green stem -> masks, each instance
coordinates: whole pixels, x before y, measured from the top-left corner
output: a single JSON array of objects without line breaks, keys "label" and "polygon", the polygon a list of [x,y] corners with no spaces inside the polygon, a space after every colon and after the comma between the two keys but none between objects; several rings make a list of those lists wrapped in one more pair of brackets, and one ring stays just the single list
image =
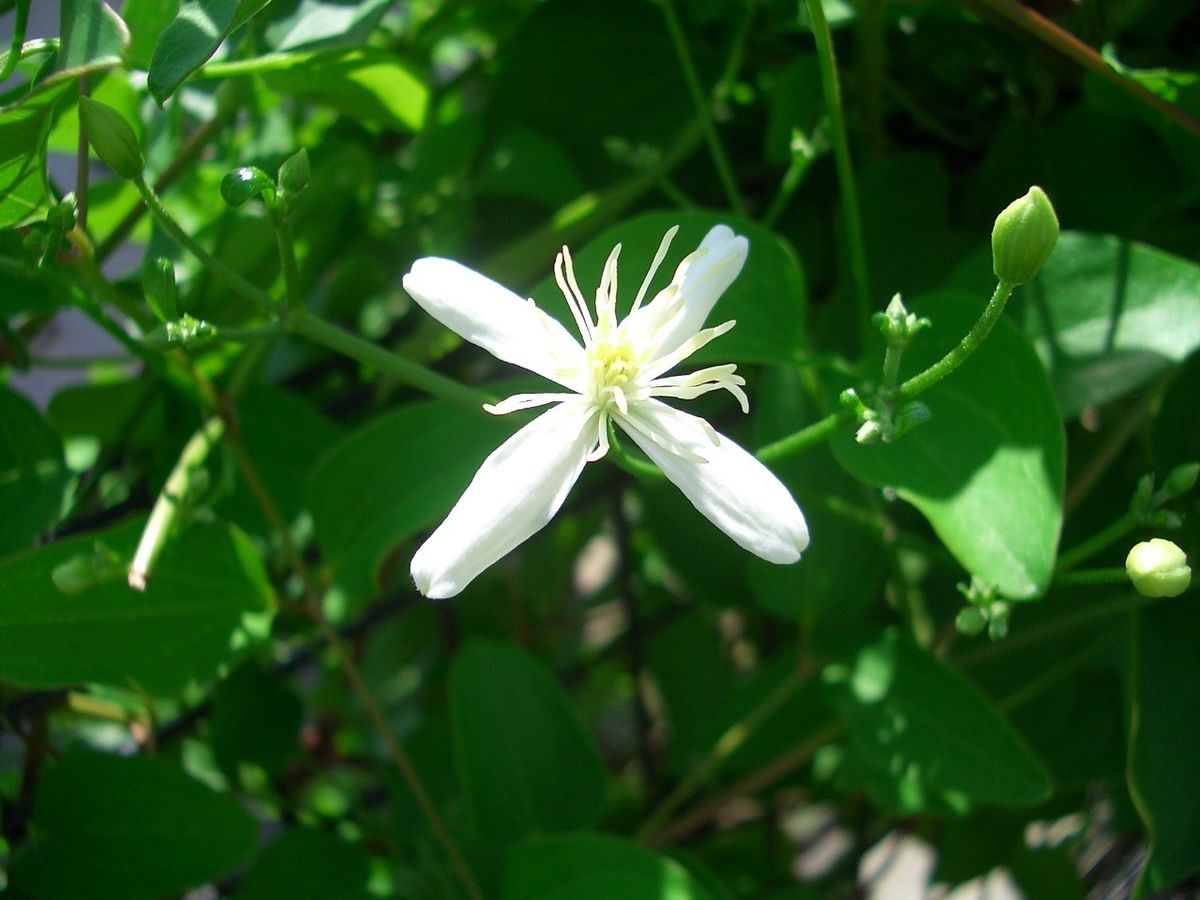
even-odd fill
[{"label": "green stem", "polygon": [[660,0],[666,24],[694,105],[720,181],[731,207],[739,214],[744,216],[747,212],[733,176],[732,170],[722,144],[713,119],[711,101],[705,97],[687,43],[671,0]]},{"label": "green stem", "polygon": [[947,376],[962,364],[988,335],[1001,315],[1015,286],[1001,280],[997,286],[983,313],[969,332],[956,346],[930,367],[903,383],[896,392],[897,401],[902,402],[914,398]]},{"label": "green stem", "polygon": [[181,246],[193,254],[216,277],[225,283],[238,294],[251,302],[262,311],[273,314],[276,306],[266,293],[252,284],[215,257],[199,244],[178,225],[143,177],[137,177],[134,183],[151,214],[165,231]]},{"label": "green stem", "polygon": [[1129,579],[1126,569],[1119,567],[1101,568],[1068,572],[1062,571],[1054,575],[1053,582],[1055,586],[1064,587],[1101,585],[1108,584],[1127,584]]},{"label": "green stem", "polygon": [[298,309],[304,304],[300,289],[300,281],[295,249],[295,244],[290,221],[286,214],[274,214],[272,218],[276,233],[279,254],[284,280],[286,298],[289,309]]},{"label": "green stem", "polygon": [[23,46],[27,29],[31,0],[17,0],[15,17],[9,53],[7,55],[0,70],[0,82],[4,82],[12,75],[21,59]]},{"label": "green stem", "polygon": [[1057,566],[1058,576],[1069,570],[1079,563],[1104,550],[1136,528],[1139,520],[1130,510],[1100,532],[1085,540],[1071,549],[1060,554]]},{"label": "green stem", "polygon": [[628,473],[638,478],[649,481],[663,481],[667,477],[656,465],[628,453],[623,446],[618,436],[618,431],[614,426],[610,417],[607,424],[610,451],[614,462]]},{"label": "green stem", "polygon": [[1017,690],[996,702],[996,707],[1006,714],[1010,714],[1019,707],[1031,701],[1062,680],[1072,674],[1099,653],[1123,637],[1123,631],[1114,630],[1104,634],[1074,654],[1060,661],[1039,676],[1027,681]]},{"label": "green stem", "polygon": [[214,416],[206,421],[185,445],[175,466],[158,496],[140,539],[128,572],[128,584],[137,591],[145,590],[157,559],[166,543],[184,505],[195,474],[203,465],[211,449],[219,441],[226,424],[220,417]]},{"label": "green stem", "polygon": [[773,462],[790,456],[826,440],[840,427],[853,421],[855,415],[851,411],[844,409],[830,414],[814,423],[788,436],[761,447],[755,454],[760,461]]},{"label": "green stem", "polygon": [[736,751],[808,681],[813,669],[798,666],[769,693],[758,706],[728,728],[717,741],[707,756],[693,768],[651,815],[635,835],[635,840],[647,841],[660,831],[684,802],[700,787],[712,777],[723,762]]},{"label": "green stem", "polygon": [[295,309],[287,316],[285,328],[289,331],[381,371],[402,382],[423,391],[431,396],[479,411],[484,404],[495,402],[495,398],[416,363],[387,351],[368,341],[303,309]]},{"label": "green stem", "polygon": [[831,128],[831,135],[842,200],[844,222],[850,258],[850,266],[860,330],[862,345],[866,347],[870,333],[871,296],[868,267],[855,176],[851,159],[831,30],[824,12],[822,0],[806,0],[817,50],[820,68],[824,101]]}]

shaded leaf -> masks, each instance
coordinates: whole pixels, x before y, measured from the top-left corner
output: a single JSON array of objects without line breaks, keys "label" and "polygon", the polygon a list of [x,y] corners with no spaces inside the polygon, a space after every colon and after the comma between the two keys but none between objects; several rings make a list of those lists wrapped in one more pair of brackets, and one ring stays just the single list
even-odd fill
[{"label": "shaded leaf", "polygon": [[476,639],[468,642],[453,660],[449,680],[449,702],[457,768],[473,824],[479,835],[501,843],[513,843],[532,834],[586,828],[596,823],[604,805],[605,776],[599,755],[554,678],[544,665],[523,649],[493,641]]},{"label": "shaded leaf", "polygon": [[239,900],[364,900],[371,895],[366,890],[370,870],[368,857],[360,846],[348,843],[335,835],[307,828],[292,828],[270,844],[247,873],[244,883],[234,896]]},{"label": "shaded leaf", "polygon": [[[891,444],[859,445],[850,432],[837,435],[831,443],[838,461],[853,475],[875,486],[894,488],[898,496],[918,507],[962,566],[1007,597],[1027,600],[1044,592],[1052,571],[1061,525],[1065,454],[1063,427],[1047,380],[1030,343],[1010,322],[1001,319],[987,339],[961,367],[920,397],[933,412],[933,419]],[[920,335],[904,355],[903,377],[919,372],[938,359],[967,333],[982,311],[980,302],[967,295],[943,293],[914,300],[912,309],[933,321],[933,327]]]},{"label": "shaded leaf", "polygon": [[516,423],[439,402],[425,402],[407,406],[380,418],[346,438],[324,455],[309,474],[306,486],[307,505],[314,515],[316,536],[326,565],[332,570],[334,584],[352,599],[372,594],[387,554],[419,530],[432,525],[451,508],[485,457],[511,433]]},{"label": "shaded leaf", "polygon": [[281,678],[265,672],[254,662],[247,660],[222,681],[214,693],[212,711],[209,721],[209,738],[215,760],[227,776],[236,784],[239,764],[250,763],[262,769],[268,777],[276,777],[297,747],[303,712],[299,698]]},{"label": "shaded leaf", "polygon": [[7,228],[30,220],[46,207],[51,195],[46,169],[46,146],[56,104],[63,95],[66,84],[37,94],[20,105],[0,111],[0,228]]},{"label": "shaded leaf", "polygon": [[18,887],[35,896],[130,900],[176,894],[232,870],[249,854],[256,836],[256,822],[233,797],[213,792],[165,760],[142,757],[120,757],[75,750],[44,772],[35,800],[32,841],[20,851],[13,876]]},{"label": "shaded leaf", "polygon": [[1200,622],[1195,613],[1195,595],[1186,595],[1175,600],[1157,604],[1138,613],[1134,651],[1128,778],[1130,791],[1150,837],[1151,853],[1137,886],[1140,896],[1166,888],[1200,868],[1200,771],[1194,763],[1200,755],[1200,733],[1195,726],[1200,719]]},{"label": "shaded leaf", "polygon": [[676,861],[634,844],[609,836],[597,834],[580,834],[536,841],[521,847],[512,856],[505,872],[501,897],[505,900],[612,900],[618,898],[653,900],[714,900],[716,896]]},{"label": "shaded leaf", "polygon": [[4,386],[0,386],[0,511],[0,557],[28,548],[36,537],[57,519],[63,500],[63,492],[69,477],[63,458],[62,446],[58,438],[27,399]]},{"label": "shaded leaf", "polygon": [[61,43],[48,81],[75,78],[83,74],[122,65],[130,43],[130,32],[124,21],[103,0],[62,0],[60,10]]}]

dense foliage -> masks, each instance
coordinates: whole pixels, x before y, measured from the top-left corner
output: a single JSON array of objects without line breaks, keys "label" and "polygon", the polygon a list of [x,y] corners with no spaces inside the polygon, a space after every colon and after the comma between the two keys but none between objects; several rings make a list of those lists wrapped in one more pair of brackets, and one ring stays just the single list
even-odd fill
[{"label": "dense foliage", "polygon": [[[5,881],[11,897],[380,897],[627,898],[840,897],[897,890],[887,859],[917,860],[916,882],[1004,881],[1030,897],[1116,896],[1193,888],[1200,863],[1200,619],[1185,557],[1196,554],[1200,303],[1200,4],[1194,0],[602,0],[177,0],[8,0],[0,140],[0,787]],[[623,436],[583,473],[553,521],[447,601],[429,601],[414,589],[409,562],[491,452],[536,414],[486,415],[482,403],[547,386],[441,326],[401,286],[419,257],[453,258],[497,280],[574,329],[551,268],[564,243],[589,304],[614,244],[621,243],[618,308],[627,310],[665,232],[680,227],[649,296],[717,224],[748,239],[747,261],[708,321],[738,323],[688,362],[739,365],[751,413],[720,391],[685,404],[767,464],[804,509],[812,545],[790,566],[760,561],[719,531]],[[56,328],[73,320],[104,333],[109,350],[86,356],[52,342]],[[35,385],[70,373],[43,403]]]}]

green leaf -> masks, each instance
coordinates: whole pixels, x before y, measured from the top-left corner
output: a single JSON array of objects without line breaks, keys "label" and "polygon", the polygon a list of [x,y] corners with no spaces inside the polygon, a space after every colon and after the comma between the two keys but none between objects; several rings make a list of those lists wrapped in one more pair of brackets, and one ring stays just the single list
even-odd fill
[{"label": "green leaf", "polygon": [[1200,347],[1200,265],[1146,245],[1122,240],[1111,236],[1065,233],[1040,276],[1028,289],[1023,319],[1026,328],[1046,364],[1064,417],[1077,416],[1084,408],[1112,400],[1148,382],[1175,363],[1180,362]]},{"label": "green leaf", "polygon": [[[709,326],[734,318],[737,327],[688,359],[687,365],[709,362],[789,362],[796,357],[803,340],[807,305],[804,281],[795,257],[773,233],[753,223],[730,215],[694,211],[645,214],[621,223],[577,250],[572,248],[575,269],[583,295],[593,298],[607,257],[616,243],[622,243],[618,304],[619,316],[629,309],[666,231],[676,224],[680,229],[646,297],[647,301],[669,283],[680,260],[695,249],[712,226],[726,224],[749,239],[749,254],[743,269],[709,315]],[[565,323],[573,335],[577,330],[551,273],[530,294],[543,310]],[[553,260],[546,259],[546,271],[550,272]]]},{"label": "green leaf", "polygon": [[[1011,303],[1048,371],[1063,418],[1074,418],[1086,408],[1113,400],[1147,383],[1200,348],[1200,265],[1150,246],[1109,235],[1062,232],[1055,250],[1035,281],[1018,292]],[[973,290],[985,290],[992,281],[989,256],[983,247],[959,266],[950,283]]]},{"label": "green leaf", "polygon": [[[264,486],[286,522],[291,523],[304,507],[304,481],[317,460],[342,436],[341,430],[302,396],[276,388],[263,386],[247,390],[241,399],[238,408],[239,431],[247,451],[255,462]],[[266,531],[272,528],[244,480],[239,480],[234,492],[219,508],[225,514],[245,527]]]},{"label": "green leaf", "polygon": [[449,703],[457,766],[471,820],[479,835],[498,842],[513,843],[533,834],[587,828],[597,823],[605,801],[605,774],[598,752],[576,717],[554,676],[543,664],[523,649],[493,641],[476,639],[467,643],[454,659],[449,678]]},{"label": "green leaf", "polygon": [[51,196],[46,167],[46,146],[56,103],[63,95],[66,84],[37,94],[20,105],[0,111],[0,229],[25,223],[45,208]]},{"label": "green leaf", "polygon": [[264,82],[273,90],[284,95],[322,104],[352,118],[375,125],[406,131],[419,131],[424,124],[430,97],[429,87],[401,58],[390,51],[375,46],[296,53],[270,58],[259,65],[253,60],[237,65],[236,70],[243,71],[252,67],[262,74]]},{"label": "green leaf", "polygon": [[124,21],[103,0],[61,0],[60,13],[61,44],[48,81],[75,78],[81,75],[122,65],[130,43],[130,32]]},{"label": "green leaf", "polygon": [[149,378],[139,378],[135,380],[67,386],[51,397],[46,416],[58,432],[65,437],[85,436],[94,438],[107,448],[122,444],[127,449],[142,449],[159,446],[165,426],[166,401],[161,386]]},{"label": "green leaf", "polygon": [[269,845],[250,869],[241,888],[235,894],[237,900],[364,900],[371,896],[366,889],[370,871],[369,859],[360,846],[348,843],[335,835],[308,828],[293,828]]},{"label": "green leaf", "polygon": [[233,31],[265,6],[271,0],[186,0],[180,7],[178,15],[161,33],[155,46],[148,73],[147,87],[160,105],[164,104],[187,78],[213,55],[223,40]]},{"label": "green leaf", "polygon": [[[961,367],[921,396],[934,418],[892,444],[858,445],[849,432],[836,436],[831,445],[838,460],[852,475],[876,486],[894,488],[898,496],[918,507],[962,566],[1011,599],[1030,599],[1044,592],[1051,574],[1061,525],[1065,459],[1064,434],[1051,389],[1031,345],[1012,323],[1001,319],[987,339]],[[904,354],[904,377],[923,370],[958,342],[978,318],[982,303],[966,295],[944,293],[917,299],[911,308],[934,322]]]},{"label": "green leaf", "polygon": [[513,854],[505,871],[501,900],[612,900],[617,897],[632,900],[716,900],[716,896],[676,861],[620,839],[600,834],[580,834],[539,840],[522,846]]},{"label": "green leaf", "polygon": [[333,44],[362,45],[392,4],[392,0],[362,0],[356,3],[347,3],[342,0],[293,0],[275,5],[263,31],[266,44],[277,52],[312,49]]},{"label": "green leaf", "polygon": [[190,680],[211,677],[217,665],[231,657],[231,636],[244,614],[267,610],[272,595],[256,551],[241,533],[219,525],[193,526],[165,548],[145,593],[128,588],[121,569],[69,595],[55,588],[50,573],[79,557],[92,558],[99,542],[125,560],[130,559],[144,523],[138,518],[110,530],[61,541],[0,563],[0,581],[6,588],[0,599],[0,678],[29,687],[51,688],[91,682],[138,688],[159,696],[176,692]]},{"label": "green leaf", "polygon": [[13,873],[16,886],[34,896],[126,900],[176,895],[232,870],[247,856],[256,841],[256,821],[233,797],[210,790],[167,761],[143,757],[119,757],[75,749],[44,772],[35,800],[31,842],[18,855]]},{"label": "green leaf", "polygon": [[0,557],[28,548],[39,534],[56,520],[62,506],[63,494],[69,475],[64,463],[61,442],[26,398],[0,385],[0,511]]},{"label": "green leaf", "polygon": [[130,66],[139,69],[148,70],[156,42],[161,33],[177,16],[180,4],[178,0],[127,0],[122,8],[122,15],[131,33],[131,40],[128,52]]},{"label": "green leaf", "polygon": [[1195,613],[1195,594],[1155,605],[1139,613],[1134,648],[1133,677],[1128,773],[1130,790],[1149,835],[1151,852],[1138,884],[1139,895],[1163,890],[1200,868],[1200,769],[1195,764],[1200,755],[1200,733],[1195,726],[1200,719],[1200,622]]},{"label": "green leaf", "polygon": [[232,672],[214,691],[212,712],[209,722],[209,738],[215,760],[225,774],[236,784],[240,763],[249,763],[258,767],[270,777],[278,775],[293,752],[297,750],[303,711],[298,696],[280,678],[263,671],[255,662],[247,661]]},{"label": "green leaf", "polygon": [[401,542],[434,523],[452,507],[485,457],[511,433],[518,423],[438,402],[425,402],[407,406],[374,421],[332,448],[313,468],[306,485],[307,504],[314,517],[316,538],[336,587],[353,600],[373,594],[386,558]]},{"label": "green leaf", "polygon": [[903,810],[913,812],[947,803],[954,808],[978,804],[1018,808],[1035,805],[1049,797],[1051,785],[1041,763],[985,696],[967,679],[895,631],[889,631],[878,641],[861,649],[849,663],[828,666],[823,676],[831,700],[847,726],[855,748],[875,768],[896,781]]}]

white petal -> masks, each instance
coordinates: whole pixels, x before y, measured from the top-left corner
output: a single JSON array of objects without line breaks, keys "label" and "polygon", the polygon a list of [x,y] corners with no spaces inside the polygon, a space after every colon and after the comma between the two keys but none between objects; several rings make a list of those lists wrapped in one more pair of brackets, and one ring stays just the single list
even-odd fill
[{"label": "white petal", "polygon": [[[753,456],[730,439],[711,430],[703,420],[654,400],[648,400],[634,405],[630,413],[644,428],[664,435],[664,442],[681,445],[707,461],[699,463],[670,452],[632,429],[625,428],[626,433],[687,497],[698,510],[742,547],[770,562],[791,563],[797,561],[810,540],[804,516],[788,490],[776,476]],[[715,446],[711,438],[714,433],[718,439]]]},{"label": "white petal", "polygon": [[414,555],[410,571],[421,593],[436,600],[451,597],[463,590],[479,573],[545,526],[559,509],[584,466],[589,451],[596,440],[595,418],[599,412],[582,401],[569,400],[547,411],[513,435],[484,461],[478,472],[449,515]]},{"label": "white petal", "polygon": [[717,225],[710,230],[696,250],[681,262],[669,287],[665,289],[648,304],[631,314],[629,328],[641,329],[643,323],[655,323],[656,315],[670,300],[671,294],[678,294],[682,302],[678,311],[664,324],[657,326],[652,335],[646,334],[645,339],[653,341],[656,357],[670,353],[699,331],[719,298],[740,273],[748,253],[748,241],[724,225]]},{"label": "white petal", "polygon": [[403,286],[419,305],[440,322],[467,340],[487,350],[499,359],[518,365],[573,389],[579,389],[572,379],[563,376],[563,369],[580,367],[583,349],[562,325],[527,300],[481,274],[451,260],[428,257],[417,260],[403,279]]}]

